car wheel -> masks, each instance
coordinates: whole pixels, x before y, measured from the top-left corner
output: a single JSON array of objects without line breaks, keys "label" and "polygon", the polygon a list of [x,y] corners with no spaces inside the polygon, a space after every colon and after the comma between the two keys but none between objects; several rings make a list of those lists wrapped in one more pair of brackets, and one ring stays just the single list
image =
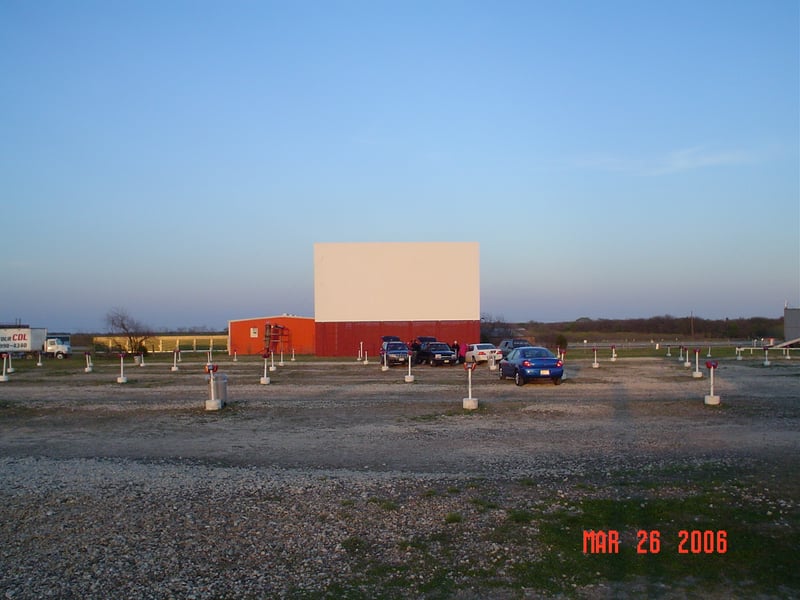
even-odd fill
[{"label": "car wheel", "polygon": [[517,386],[521,386],[525,384],[525,379],[523,375],[518,371],[516,371],[515,374],[515,383]]},{"label": "car wheel", "polygon": [[556,385],[560,385],[562,381],[562,378],[560,377],[556,377],[558,378],[553,378],[552,380],[555,386]]}]

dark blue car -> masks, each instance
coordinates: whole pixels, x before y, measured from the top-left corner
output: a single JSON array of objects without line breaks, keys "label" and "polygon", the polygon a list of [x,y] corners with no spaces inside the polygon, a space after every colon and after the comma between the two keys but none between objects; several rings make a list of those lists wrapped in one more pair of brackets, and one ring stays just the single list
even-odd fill
[{"label": "dark blue car", "polygon": [[514,348],[499,364],[499,379],[513,378],[517,386],[524,385],[528,380],[539,379],[551,379],[555,385],[560,384],[563,376],[563,361],[546,348],[535,346]]}]

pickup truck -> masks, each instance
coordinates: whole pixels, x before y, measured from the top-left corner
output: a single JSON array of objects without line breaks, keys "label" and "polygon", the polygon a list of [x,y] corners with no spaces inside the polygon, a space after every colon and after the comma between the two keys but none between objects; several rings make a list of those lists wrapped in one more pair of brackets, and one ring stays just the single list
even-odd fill
[{"label": "pickup truck", "polygon": [[434,342],[425,342],[421,344],[419,349],[416,354],[416,361],[418,364],[427,363],[432,366],[447,364],[452,365],[457,363],[458,358],[455,352],[445,342],[432,341]]}]

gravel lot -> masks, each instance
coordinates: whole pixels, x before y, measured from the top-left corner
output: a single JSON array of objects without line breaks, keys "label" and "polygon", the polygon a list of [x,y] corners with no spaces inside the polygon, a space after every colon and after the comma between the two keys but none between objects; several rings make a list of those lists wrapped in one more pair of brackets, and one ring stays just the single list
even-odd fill
[{"label": "gravel lot", "polygon": [[[271,374],[271,385],[259,385],[263,361],[220,359],[220,371],[228,376],[228,405],[218,413],[203,410],[208,391],[201,363],[185,360],[175,374],[164,361],[126,367],[127,385],[115,384],[119,363],[101,363],[88,375],[78,362],[21,365],[0,388],[0,590],[6,598],[441,598],[791,597],[800,597],[798,578],[776,567],[768,577],[742,570],[744,537],[731,539],[728,553],[709,563],[703,555],[687,555],[684,567],[670,568],[678,530],[693,528],[701,517],[691,499],[713,497],[726,501],[720,519],[755,519],[748,544],[770,557],[774,540],[797,539],[800,505],[800,361],[776,360],[768,369],[755,359],[722,362],[715,379],[721,407],[704,406],[709,378],[694,379],[676,358],[621,359],[592,370],[590,359],[569,360],[564,384],[537,383],[518,388],[483,366],[474,373],[473,395],[481,402],[478,412],[462,411],[467,376],[461,367],[415,367],[415,383],[405,384],[400,366],[384,373],[378,364],[290,362]],[[602,523],[587,509],[600,501],[617,507],[623,547],[637,547],[629,506],[688,504],[684,513],[650,513],[646,528],[664,530],[664,556],[652,556],[650,565],[627,570],[632,558],[584,554],[582,530],[617,527],[617,521]],[[703,529],[733,530],[737,524],[716,520],[704,512]],[[553,524],[574,524],[556,542],[548,532]]]}]

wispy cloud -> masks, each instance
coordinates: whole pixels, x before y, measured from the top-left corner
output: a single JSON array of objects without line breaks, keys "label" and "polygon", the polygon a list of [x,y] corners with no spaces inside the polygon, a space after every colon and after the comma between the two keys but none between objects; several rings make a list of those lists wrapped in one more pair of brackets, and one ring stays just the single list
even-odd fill
[{"label": "wispy cloud", "polygon": [[622,173],[638,176],[659,176],[706,168],[731,166],[751,163],[756,161],[755,156],[746,152],[735,150],[714,150],[704,146],[693,147],[675,150],[659,156],[649,157],[631,157],[608,155],[599,155],[579,158],[578,167]]}]

